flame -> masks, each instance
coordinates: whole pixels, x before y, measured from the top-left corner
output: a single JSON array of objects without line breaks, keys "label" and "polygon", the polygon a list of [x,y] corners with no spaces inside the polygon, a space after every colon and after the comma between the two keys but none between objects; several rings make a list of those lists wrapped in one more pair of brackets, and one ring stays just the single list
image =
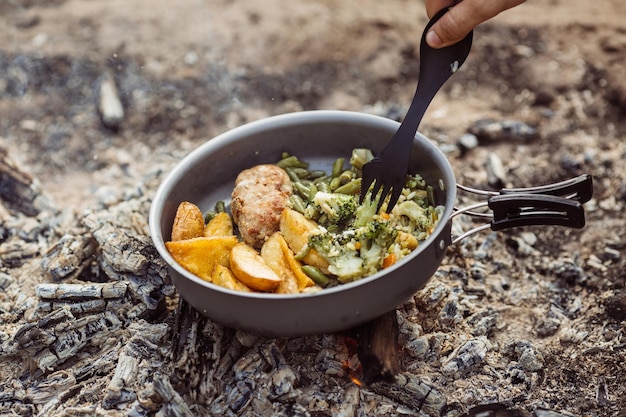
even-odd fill
[{"label": "flame", "polygon": [[348,352],[349,358],[356,358],[356,360],[354,361],[347,360],[342,363],[342,367],[350,379],[355,385],[359,386],[363,386],[364,384],[359,377],[362,373],[362,367],[360,362],[358,359],[358,343],[357,339],[349,337],[345,337],[344,342]]},{"label": "flame", "polygon": [[358,386],[363,386],[363,384],[357,377],[353,375],[349,375],[350,378],[353,383]]}]

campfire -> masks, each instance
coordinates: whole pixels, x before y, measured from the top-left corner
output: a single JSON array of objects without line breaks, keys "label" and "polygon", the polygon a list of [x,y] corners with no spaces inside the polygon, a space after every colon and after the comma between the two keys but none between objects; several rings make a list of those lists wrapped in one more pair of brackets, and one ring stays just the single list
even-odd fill
[{"label": "campfire", "polygon": [[[7,40],[0,51],[0,373],[0,415],[35,416],[304,416],[536,417],[623,416],[626,409],[624,250],[626,185],[624,175],[626,86],[623,74],[624,41],[622,2],[527,2],[529,12],[477,29],[472,54],[421,124],[420,131],[446,154],[460,183],[493,190],[551,183],[590,172],[595,186],[584,231],[531,227],[499,234],[483,231],[447,249],[445,259],[429,282],[390,313],[342,332],[285,338],[268,337],[229,327],[206,317],[181,298],[149,235],[148,214],[157,186],[183,156],[217,134],[244,123],[280,113],[325,108],[348,109],[396,120],[403,116],[416,82],[416,21],[412,12],[423,5],[408,5],[412,13],[373,3],[354,12],[347,3],[222,2],[215,37],[191,30],[171,30],[157,19],[127,20],[120,2],[55,0],[50,2],[16,1],[0,3],[0,31]],[[182,11],[200,27],[213,29],[192,1],[174,7],[154,2],[180,28]],[[455,237],[482,224],[460,215],[453,220]],[[127,37],[122,27],[150,28],[150,32]],[[472,205],[473,197],[461,193],[459,205]],[[106,5],[109,14],[96,12]]]}]

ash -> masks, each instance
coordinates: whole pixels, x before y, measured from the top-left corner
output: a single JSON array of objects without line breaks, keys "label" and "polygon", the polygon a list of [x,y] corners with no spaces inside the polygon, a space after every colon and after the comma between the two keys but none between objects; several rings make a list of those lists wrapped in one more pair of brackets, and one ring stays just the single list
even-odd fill
[{"label": "ash", "polygon": [[[514,19],[497,20],[480,28],[467,64],[453,76],[427,113],[421,131],[447,153],[460,184],[487,189],[544,185],[588,172],[594,177],[595,197],[586,205],[587,225],[581,230],[539,226],[476,234],[449,248],[446,259],[432,279],[395,312],[399,333],[399,369],[394,378],[358,385],[353,379],[360,360],[341,333],[276,340],[228,328],[199,315],[180,299],[148,235],[147,220],[151,198],[165,174],[191,150],[219,132],[272,114],[320,108],[348,109],[401,119],[416,83],[415,21],[425,22],[421,2],[383,8],[372,1],[355,13],[307,2],[224,2],[218,21],[185,0],[175,9],[138,0],[133,13],[112,6],[103,14],[94,5],[109,4],[101,0],[38,3],[18,0],[0,4],[0,33],[7,41],[0,49],[0,415],[41,416],[449,416],[623,416],[626,411],[626,316],[625,263],[626,145],[626,80],[623,67],[626,41],[620,18],[626,12],[623,1],[569,2],[567,7],[595,20],[564,13],[555,2],[541,10],[532,2]],[[209,28],[214,32],[184,32],[167,27],[169,14],[193,27]],[[455,235],[481,224],[461,216],[453,221]],[[119,28],[135,27],[146,36],[136,38]],[[460,192],[459,206],[472,203],[475,198]],[[61,17],[76,14],[81,20],[67,25]],[[334,23],[329,31],[320,15]]]}]

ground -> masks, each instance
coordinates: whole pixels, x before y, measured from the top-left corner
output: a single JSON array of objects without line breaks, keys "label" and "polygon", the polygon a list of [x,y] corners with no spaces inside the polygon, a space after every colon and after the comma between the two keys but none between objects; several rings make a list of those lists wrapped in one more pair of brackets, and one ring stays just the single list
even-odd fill
[{"label": "ground", "polygon": [[[418,39],[427,20],[422,0],[361,1],[191,0],[156,2],[149,0],[7,0],[0,5],[0,144],[63,210],[79,212],[128,189],[157,168],[167,171],[186,153],[217,134],[243,123],[279,113],[315,109],[359,110],[401,120],[415,89],[419,57]],[[499,234],[483,260],[491,271],[509,268],[506,296],[495,293],[489,299],[507,319],[508,334],[526,334],[556,309],[577,332],[587,333],[588,337],[534,337],[546,363],[543,404],[574,413],[598,416],[623,415],[625,409],[624,327],[626,323],[625,259],[626,138],[626,3],[621,0],[532,0],[476,28],[469,58],[434,100],[419,130],[442,147],[450,158],[459,183],[476,188],[536,186],[588,173],[594,178],[594,198],[586,205],[587,225],[582,231],[551,227],[530,229],[537,239],[530,258],[522,256],[517,231]],[[104,126],[98,107],[100,85],[108,79],[114,79],[125,111],[120,122]],[[469,258],[486,245],[484,235],[453,247],[442,271],[471,270]],[[490,182],[486,166],[493,157],[503,162],[504,175]],[[526,294],[525,279],[550,289],[536,297]],[[462,146],[458,140],[469,133],[477,137],[477,146]],[[492,120],[501,130],[495,133],[484,128],[484,120]],[[501,129],[509,122],[533,132]],[[534,313],[525,317],[516,314],[518,307]]]}]

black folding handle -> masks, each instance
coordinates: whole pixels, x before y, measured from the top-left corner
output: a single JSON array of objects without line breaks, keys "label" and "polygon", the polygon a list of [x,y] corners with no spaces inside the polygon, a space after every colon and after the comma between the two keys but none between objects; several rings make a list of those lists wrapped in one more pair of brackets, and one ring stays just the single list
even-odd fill
[{"label": "black folding handle", "polygon": [[574,228],[582,228],[585,224],[584,210],[581,201],[571,198],[567,198],[551,195],[521,193],[509,193],[493,196],[488,201],[488,206],[493,212],[493,219],[490,224],[493,231],[516,227],[532,225],[553,225],[566,226]]},{"label": "black folding handle", "polygon": [[534,194],[549,195],[561,197],[566,197],[569,199],[578,201],[582,204],[590,200],[593,194],[593,186],[591,174],[584,174],[577,177],[553,184],[541,186],[524,188],[510,188],[500,190],[500,194],[504,195],[521,194]]}]

